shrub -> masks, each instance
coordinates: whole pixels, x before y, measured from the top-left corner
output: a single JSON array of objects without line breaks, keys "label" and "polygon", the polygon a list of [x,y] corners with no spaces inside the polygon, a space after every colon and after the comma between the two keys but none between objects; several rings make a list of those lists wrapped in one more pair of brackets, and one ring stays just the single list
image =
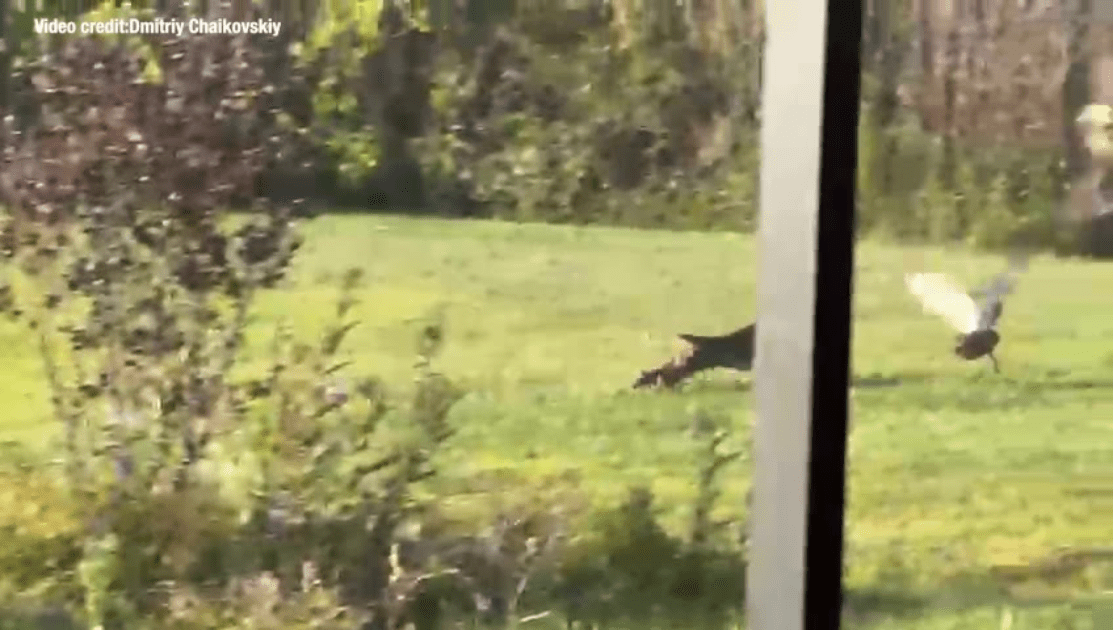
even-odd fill
[{"label": "shrub", "polygon": [[[279,283],[299,243],[294,209],[257,199],[252,215],[232,226],[225,210],[236,196],[252,198],[257,174],[273,155],[299,146],[266,108],[272,92],[244,39],[223,37],[149,39],[161,72],[160,81],[146,77],[134,49],[119,42],[89,39],[66,41],[57,55],[30,67],[44,126],[20,133],[6,117],[0,200],[7,214],[0,239],[14,283],[8,306],[39,339],[57,419],[64,433],[65,497],[77,525],[62,527],[54,549],[38,553],[31,544],[11,559],[33,574],[13,573],[16,589],[25,589],[46,572],[81,601],[81,613],[90,625],[182,623],[181,610],[197,610],[193,624],[234,616],[277,580],[283,593],[289,620],[319,614],[333,592],[358,615],[397,616],[390,559],[395,531],[412,508],[408,486],[430,474],[429,458],[450,433],[443,421],[457,394],[441,376],[425,369],[409,412],[393,414],[375,380],[358,379],[349,390],[338,379],[345,366],[336,353],[353,323],[346,320],[359,274],[348,275],[334,323],[317,344],[277,335],[268,374],[237,376],[248,312],[258,292]],[[303,582],[306,561],[319,568],[320,589]],[[200,593],[211,599],[209,613],[191,604]]]}]

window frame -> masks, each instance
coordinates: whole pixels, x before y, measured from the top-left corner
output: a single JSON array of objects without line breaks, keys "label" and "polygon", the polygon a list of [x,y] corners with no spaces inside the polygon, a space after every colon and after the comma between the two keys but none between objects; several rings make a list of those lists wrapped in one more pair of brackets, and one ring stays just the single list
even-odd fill
[{"label": "window frame", "polygon": [[754,471],[747,580],[747,627],[751,630],[832,630],[840,627],[851,315],[857,147],[861,72],[862,0],[816,0],[807,2],[774,0],[766,3],[767,34],[763,73],[759,244],[755,385]]}]

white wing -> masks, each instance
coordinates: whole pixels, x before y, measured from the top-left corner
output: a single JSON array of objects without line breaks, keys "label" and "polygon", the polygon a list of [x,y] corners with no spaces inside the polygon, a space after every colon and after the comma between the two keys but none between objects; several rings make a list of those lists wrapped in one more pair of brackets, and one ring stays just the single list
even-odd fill
[{"label": "white wing", "polygon": [[967,334],[977,329],[979,317],[977,305],[971,297],[960,287],[943,274],[933,273],[906,274],[906,283],[910,292],[920,301],[924,309],[942,317],[960,333]]},{"label": "white wing", "polygon": [[1113,162],[1113,139],[1110,135],[1111,127],[1113,127],[1113,108],[1107,105],[1099,104],[1093,104],[1085,106],[1076,120],[1076,124],[1089,151],[1094,162],[1103,167],[1109,167]]}]

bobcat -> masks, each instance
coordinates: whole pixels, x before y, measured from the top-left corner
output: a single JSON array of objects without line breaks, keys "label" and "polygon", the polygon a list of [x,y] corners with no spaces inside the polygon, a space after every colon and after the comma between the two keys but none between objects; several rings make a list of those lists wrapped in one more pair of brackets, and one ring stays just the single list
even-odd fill
[{"label": "bobcat", "polygon": [[751,371],[753,363],[756,322],[728,334],[720,336],[705,336],[689,334],[681,334],[677,336],[688,345],[682,353],[658,367],[642,372],[632,387],[662,386],[672,388],[697,372],[718,367],[723,367],[743,371]]}]

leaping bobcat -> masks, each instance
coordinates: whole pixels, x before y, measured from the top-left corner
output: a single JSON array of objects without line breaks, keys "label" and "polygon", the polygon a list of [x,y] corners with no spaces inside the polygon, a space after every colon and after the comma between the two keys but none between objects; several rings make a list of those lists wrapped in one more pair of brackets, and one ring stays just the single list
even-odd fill
[{"label": "leaping bobcat", "polygon": [[725,335],[717,336],[708,336],[689,334],[681,334],[677,336],[688,345],[682,353],[658,367],[642,372],[632,387],[662,386],[672,388],[698,372],[718,367],[730,368],[740,371],[752,370],[756,322]]}]

